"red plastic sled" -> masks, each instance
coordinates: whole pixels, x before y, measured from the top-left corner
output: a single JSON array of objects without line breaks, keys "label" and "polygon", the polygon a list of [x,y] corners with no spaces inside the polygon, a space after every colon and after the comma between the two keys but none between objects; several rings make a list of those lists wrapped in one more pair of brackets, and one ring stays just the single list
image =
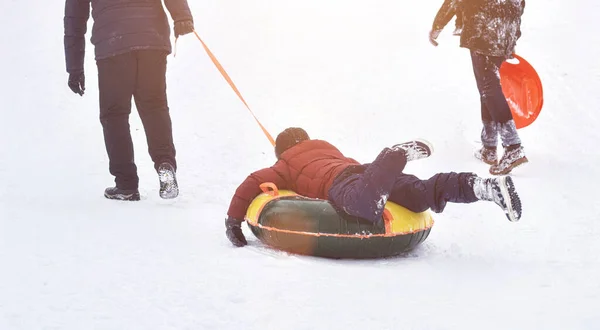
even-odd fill
[{"label": "red plastic sled", "polygon": [[541,111],[543,104],[543,90],[541,81],[535,69],[525,60],[521,57],[515,54],[514,57],[519,62],[515,64],[507,61],[503,63],[499,71],[501,80],[502,89],[511,110],[517,128],[522,128],[527,126],[534,122]]}]

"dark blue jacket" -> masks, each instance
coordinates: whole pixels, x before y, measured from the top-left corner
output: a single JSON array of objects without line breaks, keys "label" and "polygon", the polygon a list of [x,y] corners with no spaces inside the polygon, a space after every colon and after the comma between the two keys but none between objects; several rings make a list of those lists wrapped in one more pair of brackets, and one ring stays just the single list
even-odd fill
[{"label": "dark blue jacket", "polygon": [[[95,48],[95,56],[96,60],[105,58],[140,49],[158,49],[171,53],[170,30],[168,19],[162,5],[162,0],[66,0],[65,7],[64,27],[65,31],[64,41],[67,72],[71,73],[83,70],[85,50],[85,35],[91,6],[94,21],[91,41]],[[193,19],[186,0],[163,0],[174,22]]]}]

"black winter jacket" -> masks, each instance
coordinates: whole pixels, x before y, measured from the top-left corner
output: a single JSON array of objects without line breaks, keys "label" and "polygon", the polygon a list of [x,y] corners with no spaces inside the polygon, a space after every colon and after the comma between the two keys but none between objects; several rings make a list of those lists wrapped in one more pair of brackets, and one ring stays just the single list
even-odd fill
[{"label": "black winter jacket", "polygon": [[484,55],[509,57],[513,54],[517,41],[521,35],[520,27],[525,5],[525,0],[445,0],[437,14],[433,23],[432,30],[442,30],[457,12],[462,13],[464,23],[460,44],[463,47]]},{"label": "black winter jacket", "polygon": [[[169,22],[163,7],[162,0],[65,0],[64,32],[64,42],[67,72],[71,73],[83,71],[83,67],[85,51],[85,36],[91,6],[94,21],[91,40],[95,47],[95,56],[97,60],[117,55],[138,49],[156,49],[171,53],[170,31]],[[163,0],[174,21],[192,20],[192,16],[186,0]]]}]

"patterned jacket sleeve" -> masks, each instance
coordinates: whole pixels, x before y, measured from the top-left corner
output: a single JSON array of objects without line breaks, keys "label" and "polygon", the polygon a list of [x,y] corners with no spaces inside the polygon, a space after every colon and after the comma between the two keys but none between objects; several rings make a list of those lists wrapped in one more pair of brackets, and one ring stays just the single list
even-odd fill
[{"label": "patterned jacket sleeve", "polygon": [[193,19],[187,0],[164,0],[166,6],[174,22]]},{"label": "patterned jacket sleeve", "polygon": [[259,170],[249,175],[241,185],[237,189],[231,201],[227,215],[236,219],[243,220],[249,206],[253,199],[261,193],[260,184],[267,182],[271,182],[277,185],[278,189],[290,189],[289,185],[276,169],[277,163],[275,166]]},{"label": "patterned jacket sleeve", "polygon": [[[522,33],[520,27],[520,23],[517,29],[516,36],[518,40],[522,35]],[[521,15],[523,15],[525,6],[525,0],[522,0],[521,7]]]},{"label": "patterned jacket sleeve", "polygon": [[456,14],[456,0],[445,0],[438,12],[434,20],[432,27],[433,30],[437,30],[441,31],[449,22]]},{"label": "patterned jacket sleeve", "polygon": [[85,34],[87,30],[87,23],[90,13],[90,0],[66,0],[65,3],[64,28],[64,43],[66,66],[67,72],[70,73],[82,72],[84,68],[85,47],[86,43],[85,38]]}]

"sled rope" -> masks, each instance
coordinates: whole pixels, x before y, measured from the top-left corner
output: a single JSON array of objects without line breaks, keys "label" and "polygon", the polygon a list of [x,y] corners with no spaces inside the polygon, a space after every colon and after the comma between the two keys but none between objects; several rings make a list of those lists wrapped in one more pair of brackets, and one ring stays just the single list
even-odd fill
[{"label": "sled rope", "polygon": [[275,147],[275,141],[266,129],[261,123],[255,115],[243,97],[234,83],[220,63],[204,42],[200,37],[196,31],[193,32],[197,38],[201,43],[204,49],[225,80],[227,81],[230,86],[242,102],[246,107],[261,129],[271,144]]}]

